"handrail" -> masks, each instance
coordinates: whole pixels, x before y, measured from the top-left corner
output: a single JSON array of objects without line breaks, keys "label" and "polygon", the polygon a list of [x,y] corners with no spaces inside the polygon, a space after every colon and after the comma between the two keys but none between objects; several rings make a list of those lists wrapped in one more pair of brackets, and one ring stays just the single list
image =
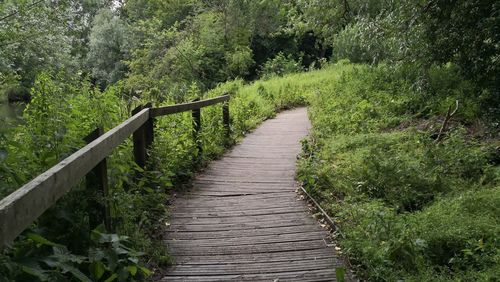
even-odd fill
[{"label": "handrail", "polygon": [[230,97],[229,95],[225,95],[205,100],[173,105],[157,108],[151,109],[151,116],[154,117],[182,112],[191,110],[195,110],[222,102],[229,101]]},{"label": "handrail", "polygon": [[[201,108],[230,100],[229,94],[219,97],[201,101],[156,108],[143,108],[131,117],[107,132],[29,182],[0,201],[0,248],[11,242],[25,229],[67,192],[104,159],[130,135],[134,133],[134,151],[144,151],[148,148],[135,148],[139,146],[146,147],[150,145],[139,137],[146,136],[145,132],[148,121],[152,124],[155,117],[187,111],[199,111]],[[227,102],[223,108],[223,117],[226,129],[229,130],[229,114]],[[139,164],[137,157],[135,161]],[[148,129],[153,130],[152,126]],[[143,159],[140,164],[143,165]]]}]

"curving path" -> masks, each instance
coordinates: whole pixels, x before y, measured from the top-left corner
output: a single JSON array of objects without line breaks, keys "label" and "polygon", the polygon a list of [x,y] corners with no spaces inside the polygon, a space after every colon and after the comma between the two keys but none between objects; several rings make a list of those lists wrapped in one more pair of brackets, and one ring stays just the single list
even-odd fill
[{"label": "curving path", "polygon": [[307,204],[298,198],[296,193],[297,185],[294,179],[296,157],[301,150],[300,140],[307,135],[310,124],[308,120],[306,107],[280,113],[276,118],[265,122],[222,158],[212,163],[206,170],[195,177],[193,188],[177,197],[173,203],[171,224],[167,232],[165,243],[177,263],[167,270],[162,281],[329,281],[335,281],[335,268],[342,265],[329,241],[329,233],[321,227],[308,212]]}]

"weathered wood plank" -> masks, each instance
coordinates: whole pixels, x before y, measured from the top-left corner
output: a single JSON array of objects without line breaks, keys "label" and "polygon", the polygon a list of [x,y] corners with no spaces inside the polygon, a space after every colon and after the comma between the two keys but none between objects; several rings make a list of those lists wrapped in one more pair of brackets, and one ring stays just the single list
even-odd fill
[{"label": "weathered wood plank", "polygon": [[315,249],[313,250],[289,251],[266,253],[243,254],[227,255],[212,255],[204,254],[195,256],[191,255],[189,256],[180,254],[176,255],[175,260],[177,264],[202,265],[221,264],[230,262],[236,264],[248,264],[264,262],[283,262],[288,261],[288,262],[329,258],[337,259],[336,255],[332,252],[325,252],[324,249]]},{"label": "weathered wood plank", "polygon": [[189,239],[197,240],[198,239],[217,239],[251,237],[258,237],[274,235],[294,234],[298,234],[320,232],[327,232],[318,226],[314,225],[304,225],[306,226],[278,227],[272,227],[263,229],[247,230],[239,231],[241,230],[215,231],[211,231],[189,232],[168,230],[167,232],[168,238],[184,240]]},{"label": "weathered wood plank", "polygon": [[246,245],[267,244],[274,243],[318,240],[329,239],[329,234],[325,231],[314,231],[316,232],[298,233],[290,233],[269,235],[251,236],[243,236],[236,238],[216,238],[206,239],[194,238],[180,239],[175,236],[170,234],[170,239],[163,241],[168,244],[176,244],[186,246],[194,245],[195,246],[202,246],[206,247],[211,246],[233,246],[237,245],[242,246]]},{"label": "weathered wood plank", "polygon": [[328,246],[324,240],[310,240],[308,241],[284,242],[269,244],[257,244],[249,246],[245,245],[225,246],[227,245],[219,246],[209,246],[183,245],[174,243],[170,243],[167,245],[173,254],[196,255],[204,254],[215,255],[248,254],[270,252],[298,251],[303,250],[326,249]]},{"label": "weathered wood plank", "polygon": [[187,111],[195,110],[222,102],[229,101],[230,97],[228,94],[223,96],[217,97],[215,98],[192,102],[187,103],[168,106],[157,108],[151,108],[151,117],[155,117]]},{"label": "weathered wood plank", "polygon": [[275,273],[291,271],[308,271],[328,269],[333,269],[335,265],[335,261],[328,257],[327,259],[307,260],[291,262],[268,262],[249,264],[233,264],[229,263],[225,264],[202,265],[180,265],[172,267],[169,274],[173,276],[178,275],[192,276],[203,275],[222,275],[255,274]]},{"label": "weathered wood plank", "polygon": [[232,211],[228,211],[226,210],[222,211],[218,211],[198,212],[198,210],[187,212],[182,212],[178,210],[173,214],[171,218],[208,218],[213,218],[236,217],[242,217],[264,215],[271,215],[293,213],[304,213],[305,211],[303,207],[299,206],[289,206],[285,207],[273,207],[266,209],[256,209],[244,211],[238,211],[240,210]]},{"label": "weathered wood plank", "polygon": [[296,271],[273,273],[259,274],[261,273],[230,275],[232,274],[224,275],[215,275],[181,276],[166,276],[163,281],[269,281],[286,281],[335,281],[335,270],[333,267],[330,269],[310,270],[304,271]]}]

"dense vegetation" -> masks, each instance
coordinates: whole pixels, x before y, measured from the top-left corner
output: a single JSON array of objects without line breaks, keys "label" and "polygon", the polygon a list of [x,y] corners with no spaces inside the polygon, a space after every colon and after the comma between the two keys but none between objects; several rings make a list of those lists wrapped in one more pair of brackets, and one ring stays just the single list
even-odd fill
[{"label": "dense vegetation", "polygon": [[[0,100],[29,101],[19,125],[0,131],[0,196],[5,196],[84,145],[82,138],[99,125],[108,130],[128,117],[135,106],[149,102],[161,106],[230,92],[233,142],[280,109],[309,103],[313,131],[304,144],[298,177],[336,221],[340,231],[336,240],[361,278],[378,281],[471,280],[494,280],[500,276],[500,182],[499,154],[500,80],[500,4],[495,0],[361,1],[268,0],[260,1],[232,0],[86,0],[82,1],[8,0],[0,2]],[[0,281],[18,280],[65,281],[144,280],[152,269],[171,260],[160,245],[161,229],[168,221],[168,192],[186,182],[199,165],[196,147],[192,137],[191,119],[188,113],[159,118],[147,173],[133,164],[129,139],[109,158],[112,212],[117,234],[106,234],[101,227],[89,233],[85,185],[78,185],[0,254]],[[203,111],[203,164],[224,152],[220,105]]]}]

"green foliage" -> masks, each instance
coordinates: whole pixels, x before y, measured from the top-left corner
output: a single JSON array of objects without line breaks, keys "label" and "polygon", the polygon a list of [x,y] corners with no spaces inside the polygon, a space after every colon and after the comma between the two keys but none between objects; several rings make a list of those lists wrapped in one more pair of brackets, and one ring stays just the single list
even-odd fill
[{"label": "green foliage", "polygon": [[300,61],[297,61],[292,58],[291,55],[286,56],[280,52],[273,58],[264,63],[263,67],[262,65],[261,76],[264,78],[268,78],[274,76],[282,76],[286,74],[294,73],[299,72],[303,70],[303,68]]},{"label": "green foliage", "polygon": [[[310,139],[304,142],[304,157],[299,163],[298,176],[310,193],[317,198],[335,220],[343,234],[338,242],[353,262],[361,264],[357,274],[369,280],[406,280],[411,281],[434,280],[444,281],[477,277],[487,280],[497,276],[500,245],[496,237],[500,215],[497,208],[499,180],[498,175],[498,162],[491,162],[495,157],[495,142],[471,137],[467,125],[482,115],[469,94],[473,91],[470,82],[459,78],[459,73],[453,65],[433,66],[428,73],[430,80],[425,91],[418,88],[419,75],[415,75],[413,67],[406,65],[398,68],[354,66],[342,62],[329,68],[311,74],[311,79],[328,75],[333,79],[317,88],[315,94],[309,96],[313,133]],[[443,122],[435,117],[444,114],[457,98],[461,106],[443,141],[435,142],[436,134]],[[295,87],[304,83],[302,79]]]},{"label": "green foliage", "polygon": [[428,39],[430,60],[440,63],[445,63],[449,61],[455,62],[467,76],[479,81],[484,85],[495,87],[499,82],[500,65],[499,56],[500,36],[498,32],[498,26],[500,22],[500,6],[497,1],[462,1],[451,3],[444,1],[436,1],[428,5],[427,13],[422,14],[422,20],[425,34]]},{"label": "green foliage", "polygon": [[354,63],[367,63],[374,64],[389,58],[394,55],[394,46],[393,39],[388,39],[383,36],[384,31],[377,23],[361,18],[354,23],[347,25],[342,31],[335,35],[333,42],[333,58],[335,62],[341,59],[348,59]]},{"label": "green foliage", "polygon": [[[27,233],[21,244],[17,244],[10,252],[10,258],[3,254],[0,257],[0,269],[3,275],[0,279],[12,279],[18,281],[24,280],[37,281],[80,281],[84,282],[97,281],[114,281],[139,281],[150,275],[151,271],[139,264],[139,257],[144,255],[126,246],[128,244],[127,237],[114,234],[105,234],[96,229],[92,231],[90,238],[93,244],[86,256],[72,254],[64,245],[54,243],[35,233]],[[90,277],[83,273],[87,267]]]},{"label": "green foliage", "polygon": [[127,246],[128,244],[128,237],[115,234],[108,234],[102,233],[98,230],[93,230],[91,236],[91,241],[97,245],[89,250],[89,271],[93,280],[98,281],[101,279],[105,279],[105,281],[111,281],[115,280],[120,281],[140,281],[152,274],[152,272],[139,264],[139,257],[143,255],[143,253],[137,252]]},{"label": "green foliage", "polygon": [[88,64],[93,76],[101,86],[105,86],[115,82],[123,78],[126,71],[126,66],[122,61],[127,58],[131,45],[128,27],[120,18],[114,15],[110,9],[101,9],[96,15],[93,20],[92,27],[89,37],[89,41]]}]

